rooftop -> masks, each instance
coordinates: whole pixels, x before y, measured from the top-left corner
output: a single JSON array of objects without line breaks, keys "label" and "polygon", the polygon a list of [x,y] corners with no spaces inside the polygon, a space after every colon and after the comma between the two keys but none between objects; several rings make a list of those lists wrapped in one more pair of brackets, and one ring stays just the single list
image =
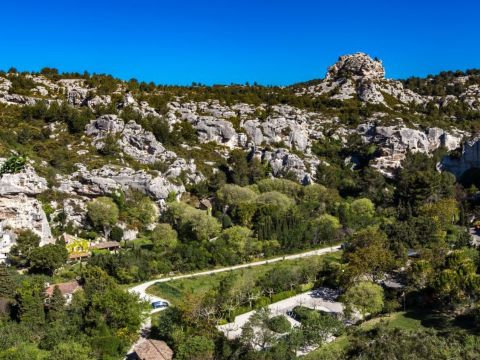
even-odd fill
[{"label": "rooftop", "polygon": [[169,346],[163,341],[158,340],[148,339],[135,347],[135,352],[140,360],[169,360],[173,359],[173,352]]},{"label": "rooftop", "polygon": [[107,242],[102,242],[95,244],[94,244],[90,247],[93,249],[105,249],[116,248],[120,247],[120,243],[115,241],[105,241]]},{"label": "rooftop", "polygon": [[45,291],[45,294],[49,297],[53,295],[53,293],[55,286],[58,286],[62,295],[73,294],[73,293],[81,288],[80,284],[75,280],[69,282],[50,285]]}]

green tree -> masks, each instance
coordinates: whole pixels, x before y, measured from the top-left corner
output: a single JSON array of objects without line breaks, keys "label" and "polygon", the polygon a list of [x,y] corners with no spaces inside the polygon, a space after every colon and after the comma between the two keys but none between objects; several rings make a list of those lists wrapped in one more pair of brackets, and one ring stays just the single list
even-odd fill
[{"label": "green tree", "polygon": [[12,248],[9,254],[9,261],[13,264],[19,266],[27,266],[30,255],[33,250],[39,247],[40,241],[40,237],[31,230],[30,229],[26,229],[20,231],[17,236],[16,243]]},{"label": "green tree", "polygon": [[441,199],[435,202],[422,205],[419,209],[419,214],[425,216],[429,217],[439,222],[439,224],[442,229],[446,229],[450,225],[458,221],[459,217],[459,210],[456,199],[447,198],[445,199]]},{"label": "green tree", "polygon": [[27,278],[22,281],[18,289],[16,298],[17,302],[19,319],[22,323],[28,324],[32,326],[37,326],[45,324],[44,297],[44,284],[41,278]]},{"label": "green tree", "polygon": [[330,314],[321,313],[313,310],[301,323],[301,329],[304,341],[303,345],[317,347],[325,343],[328,338],[333,335],[338,336],[344,329],[343,323]]},{"label": "green tree", "polygon": [[347,309],[356,310],[363,316],[370,315],[374,315],[378,313],[383,309],[384,301],[384,292],[382,287],[372,282],[361,282],[347,289],[344,295],[344,299]]},{"label": "green tree", "polygon": [[277,338],[276,333],[269,328],[269,323],[271,316],[271,311],[267,308],[261,308],[254,313],[243,327],[240,339],[243,344],[248,347],[252,346],[254,348],[265,349],[276,344]]},{"label": "green tree", "polygon": [[10,157],[5,161],[4,161],[0,168],[0,178],[5,174],[14,174],[19,172],[23,170],[26,164],[27,160],[27,158],[23,156],[15,155]]},{"label": "green tree", "polygon": [[217,199],[222,207],[238,206],[239,204],[255,200],[258,195],[257,193],[248,187],[242,187],[237,185],[231,184],[226,184],[217,191],[216,195]]},{"label": "green tree", "polygon": [[8,298],[12,298],[15,294],[16,283],[15,280],[15,274],[4,264],[0,264],[0,298],[4,297]]},{"label": "green tree", "polygon": [[284,212],[289,208],[294,205],[294,201],[288,196],[276,191],[272,191],[270,192],[266,192],[261,194],[257,197],[256,201],[259,206],[271,206],[275,208],[279,212]]},{"label": "green tree", "polygon": [[107,288],[102,293],[94,293],[87,297],[88,303],[86,317],[87,322],[92,329],[101,328],[105,323],[113,332],[118,331],[123,331],[127,334],[132,335],[138,331],[145,315],[145,311],[149,308],[147,304],[143,302],[135,295],[127,292],[118,286],[114,285]]},{"label": "green tree", "polygon": [[344,280],[351,283],[364,276],[369,276],[373,281],[383,278],[385,272],[392,270],[395,264],[393,254],[388,248],[387,236],[376,227],[369,227],[364,229],[360,230],[353,234],[349,245],[343,255],[344,259],[348,264],[344,276]]},{"label": "green tree", "polygon": [[88,345],[77,343],[79,342],[68,341],[70,342],[62,342],[57,344],[54,348],[50,355],[51,359],[60,360],[87,360],[92,359],[91,353],[91,349]]},{"label": "green tree", "polygon": [[326,212],[332,212],[335,210],[336,204],[340,202],[341,199],[339,195],[337,190],[329,189],[322,185],[313,183],[304,187],[303,186],[303,190],[301,206],[306,209],[308,213],[313,213],[320,214]]},{"label": "green tree", "polygon": [[34,249],[29,255],[30,271],[36,273],[43,273],[48,275],[52,275],[55,270],[64,265],[68,258],[68,254],[67,250],[64,245],[50,244],[45,245],[45,246]]},{"label": "green tree", "polygon": [[414,154],[409,154],[402,163],[402,168],[397,179],[396,195],[398,199],[402,200],[406,203],[409,203],[415,207],[427,200],[430,201],[436,201],[444,197],[451,197],[454,192],[455,176],[448,172],[443,172],[439,173],[436,169],[436,161],[425,154],[418,152]]},{"label": "green tree", "polygon": [[276,191],[295,199],[299,197],[302,190],[302,186],[297,182],[285,179],[263,179],[256,184],[261,193]]},{"label": "green tree", "polygon": [[286,317],[282,315],[278,315],[273,317],[269,319],[268,324],[269,329],[277,333],[281,334],[286,333],[291,329],[291,325],[287,318]]},{"label": "green tree", "polygon": [[245,227],[239,226],[232,226],[222,232],[218,239],[213,242],[213,249],[212,253],[216,263],[227,265],[231,265],[248,259],[250,255],[254,254],[260,250],[260,244],[256,242],[252,235],[253,235],[251,230]]},{"label": "green tree", "polygon": [[185,338],[179,345],[176,353],[175,358],[181,360],[209,360],[214,359],[214,354],[215,346],[212,340],[205,336],[200,336],[196,336],[190,337]]},{"label": "green tree", "polygon": [[154,228],[149,236],[153,243],[155,249],[160,250],[164,252],[171,249],[175,248],[178,242],[178,236],[176,231],[172,228],[170,224],[164,223],[160,223]]},{"label": "green tree", "polygon": [[348,225],[355,229],[359,229],[363,227],[367,226],[371,224],[375,213],[375,207],[371,200],[366,198],[361,198],[353,201],[350,205],[348,216]]},{"label": "green tree", "polygon": [[66,301],[57,285],[55,285],[52,295],[48,300],[48,312],[47,317],[49,321],[55,321],[64,318],[65,312],[65,308]]},{"label": "green tree", "polygon": [[110,198],[106,197],[100,197],[88,203],[87,208],[87,213],[90,220],[95,227],[99,229],[103,230],[105,238],[108,238],[110,231],[112,226],[116,224],[118,220],[119,212],[118,208],[114,201]]},{"label": "green tree", "polygon": [[249,181],[249,166],[247,161],[246,154],[243,150],[237,149],[231,152],[228,161],[230,168],[229,175],[232,182],[238,185],[243,186],[248,185]]},{"label": "green tree", "polygon": [[446,257],[445,262],[440,271],[436,276],[433,282],[433,286],[436,291],[443,301],[452,304],[462,303],[468,300],[476,300],[480,294],[480,275],[477,274],[477,267],[472,258],[469,257],[465,251],[458,250],[452,252]]},{"label": "green tree", "polygon": [[158,211],[156,206],[154,202],[149,198],[145,196],[141,196],[141,198],[136,201],[129,201],[126,206],[130,205],[130,208],[128,210],[129,215],[140,222],[141,227],[144,227],[154,222],[158,215]]},{"label": "green tree", "polygon": [[169,214],[166,216],[170,216],[175,225],[181,239],[189,241],[193,240],[202,242],[203,241],[207,241],[217,236],[221,230],[221,225],[216,218],[208,215],[207,212],[196,209],[184,203],[178,202],[174,202],[169,205]]},{"label": "green tree", "polygon": [[336,241],[338,237],[338,232],[341,228],[340,221],[335,217],[328,214],[324,214],[312,221],[313,239],[313,244],[318,244],[323,242],[332,243]]},{"label": "green tree", "polygon": [[33,344],[29,344],[25,342],[22,342],[15,346],[0,352],[0,360],[27,360],[25,359],[34,360],[47,360],[50,358],[48,352],[39,349]]}]

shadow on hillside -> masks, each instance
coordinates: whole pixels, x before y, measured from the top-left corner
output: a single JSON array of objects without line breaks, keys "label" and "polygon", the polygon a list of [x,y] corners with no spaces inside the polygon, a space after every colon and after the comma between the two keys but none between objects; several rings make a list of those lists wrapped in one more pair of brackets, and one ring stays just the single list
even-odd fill
[{"label": "shadow on hillside", "polygon": [[474,321],[472,317],[467,315],[463,315],[455,316],[434,311],[422,310],[415,310],[406,312],[405,317],[417,320],[419,320],[422,326],[440,331],[445,331],[454,327],[470,331],[475,331],[475,326]]}]

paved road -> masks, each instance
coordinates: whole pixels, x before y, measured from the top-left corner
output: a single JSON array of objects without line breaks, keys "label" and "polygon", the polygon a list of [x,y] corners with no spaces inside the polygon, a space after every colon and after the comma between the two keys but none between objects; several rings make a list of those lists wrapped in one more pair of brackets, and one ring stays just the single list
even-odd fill
[{"label": "paved road", "polygon": [[[287,315],[295,306],[304,306],[312,309],[335,313],[343,313],[343,306],[341,303],[334,300],[338,295],[335,291],[328,289],[320,289],[311,291],[294,296],[269,305],[268,308],[271,310],[272,316],[283,315]],[[234,339],[240,336],[242,331],[243,326],[247,323],[250,318],[255,312],[256,310],[236,316],[232,323],[217,326],[217,329],[223,332],[228,339]],[[299,326],[299,322],[289,316],[286,316],[292,326]]]},{"label": "paved road", "polygon": [[[297,259],[307,257],[323,255],[329,253],[341,250],[339,245],[326,248],[318,249],[296,254],[288,255],[260,261],[221,268],[211,270],[176,276],[157,279],[145,282],[129,289],[129,292],[138,294],[143,299],[150,302],[157,301],[168,301],[147,293],[147,289],[154,284],[172,281],[182,279],[208,275],[240,269],[269,264],[287,260]],[[155,309],[151,311],[154,313],[164,309]]]}]

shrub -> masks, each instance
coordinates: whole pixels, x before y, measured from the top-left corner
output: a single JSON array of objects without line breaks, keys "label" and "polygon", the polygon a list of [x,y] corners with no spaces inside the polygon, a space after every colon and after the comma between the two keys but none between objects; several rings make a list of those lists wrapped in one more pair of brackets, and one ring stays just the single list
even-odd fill
[{"label": "shrub", "polygon": [[110,236],[111,239],[118,242],[122,240],[123,238],[124,233],[123,229],[117,226],[114,226],[111,231]]},{"label": "shrub", "polygon": [[26,157],[17,155],[16,155],[7,159],[2,165],[0,169],[0,178],[5,174],[9,173],[10,174],[18,173],[18,172],[22,171],[25,166],[26,162]]},{"label": "shrub", "polygon": [[291,325],[287,318],[283,315],[279,315],[269,319],[268,324],[268,328],[274,332],[282,334],[287,332],[291,329]]}]

